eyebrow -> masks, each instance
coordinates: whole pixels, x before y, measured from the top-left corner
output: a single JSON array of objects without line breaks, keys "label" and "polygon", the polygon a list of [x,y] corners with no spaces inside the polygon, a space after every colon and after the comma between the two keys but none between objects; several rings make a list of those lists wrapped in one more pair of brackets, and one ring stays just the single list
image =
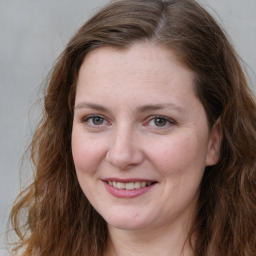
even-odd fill
[{"label": "eyebrow", "polygon": [[85,108],[94,109],[99,111],[108,112],[108,110],[104,107],[100,105],[92,103],[86,102],[80,102],[82,103],[77,103],[79,104],[75,105],[74,109],[81,109]]},{"label": "eyebrow", "polygon": [[[178,111],[179,112],[184,112],[185,110],[185,109],[173,103],[166,103],[164,104],[150,104],[138,107],[136,109],[137,112],[142,113],[159,110],[164,109],[174,109]],[[86,108],[93,109],[99,111],[105,112],[109,112],[108,109],[101,105],[96,104],[94,103],[86,102],[82,102],[75,105],[74,109],[82,109]]]},{"label": "eyebrow", "polygon": [[141,113],[152,111],[164,109],[174,109],[180,112],[184,112],[186,110],[180,106],[177,105],[173,103],[166,103],[164,104],[151,104],[143,106],[138,107],[137,110],[139,112],[143,112]]}]

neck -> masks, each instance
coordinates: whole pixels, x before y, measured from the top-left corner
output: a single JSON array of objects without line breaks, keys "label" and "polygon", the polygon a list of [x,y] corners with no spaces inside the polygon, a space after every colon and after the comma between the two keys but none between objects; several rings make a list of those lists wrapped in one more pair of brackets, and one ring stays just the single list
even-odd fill
[{"label": "neck", "polygon": [[166,256],[194,256],[188,242],[186,242],[188,231],[188,226],[183,226],[183,229],[176,225],[171,226],[173,227],[165,226],[157,229],[145,230],[124,230],[109,226],[109,233],[110,237],[107,250],[105,256],[153,256],[157,255]]}]

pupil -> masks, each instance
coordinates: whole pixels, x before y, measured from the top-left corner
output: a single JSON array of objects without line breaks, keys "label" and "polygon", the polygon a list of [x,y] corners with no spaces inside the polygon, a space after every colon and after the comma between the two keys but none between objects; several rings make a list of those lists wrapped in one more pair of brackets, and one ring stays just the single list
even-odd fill
[{"label": "pupil", "polygon": [[93,124],[97,125],[101,125],[103,122],[103,118],[99,117],[94,117],[93,120]]},{"label": "pupil", "polygon": [[166,120],[162,118],[156,118],[155,121],[155,125],[161,127],[165,125],[166,125]]}]

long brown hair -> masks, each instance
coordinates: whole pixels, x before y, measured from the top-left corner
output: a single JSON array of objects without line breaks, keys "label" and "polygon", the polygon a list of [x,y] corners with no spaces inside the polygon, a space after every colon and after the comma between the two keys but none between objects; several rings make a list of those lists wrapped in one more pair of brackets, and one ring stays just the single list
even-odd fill
[{"label": "long brown hair", "polygon": [[[139,41],[150,41],[156,45],[172,50],[178,57],[194,74],[195,91],[206,111],[210,128],[219,119],[222,127],[222,143],[220,160],[215,166],[207,167],[202,182],[197,213],[188,237],[195,255],[200,256],[214,255],[219,256],[252,256],[256,254],[256,106],[254,97],[248,86],[237,55],[220,27],[209,14],[193,0],[120,0],[109,4],[83,25],[69,43],[58,59],[51,73],[49,83],[45,92],[44,115],[34,135],[31,145],[31,158],[35,167],[35,178],[33,184],[21,193],[12,210],[11,215],[12,224],[20,239],[15,250],[23,248],[23,255],[59,256],[82,255],[99,256],[103,255],[108,236],[106,223],[90,204],[80,188],[77,179],[71,153],[71,138],[73,115],[73,108],[78,71],[87,53],[99,47],[109,46],[124,49]],[[22,227],[21,217],[25,223]]]}]

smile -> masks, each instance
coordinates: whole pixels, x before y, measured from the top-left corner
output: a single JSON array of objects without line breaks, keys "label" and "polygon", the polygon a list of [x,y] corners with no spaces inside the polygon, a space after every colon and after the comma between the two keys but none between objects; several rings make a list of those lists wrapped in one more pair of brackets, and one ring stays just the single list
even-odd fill
[{"label": "smile", "polygon": [[134,198],[146,193],[154,187],[158,182],[152,180],[136,179],[124,179],[112,178],[109,178],[102,180],[105,185],[106,190],[113,196],[119,198],[127,199],[130,198]]},{"label": "smile", "polygon": [[132,182],[123,182],[111,181],[107,181],[108,184],[113,187],[118,189],[127,190],[132,190],[139,189],[149,186],[153,184],[153,182],[144,182],[146,181],[138,182],[140,181]]}]

